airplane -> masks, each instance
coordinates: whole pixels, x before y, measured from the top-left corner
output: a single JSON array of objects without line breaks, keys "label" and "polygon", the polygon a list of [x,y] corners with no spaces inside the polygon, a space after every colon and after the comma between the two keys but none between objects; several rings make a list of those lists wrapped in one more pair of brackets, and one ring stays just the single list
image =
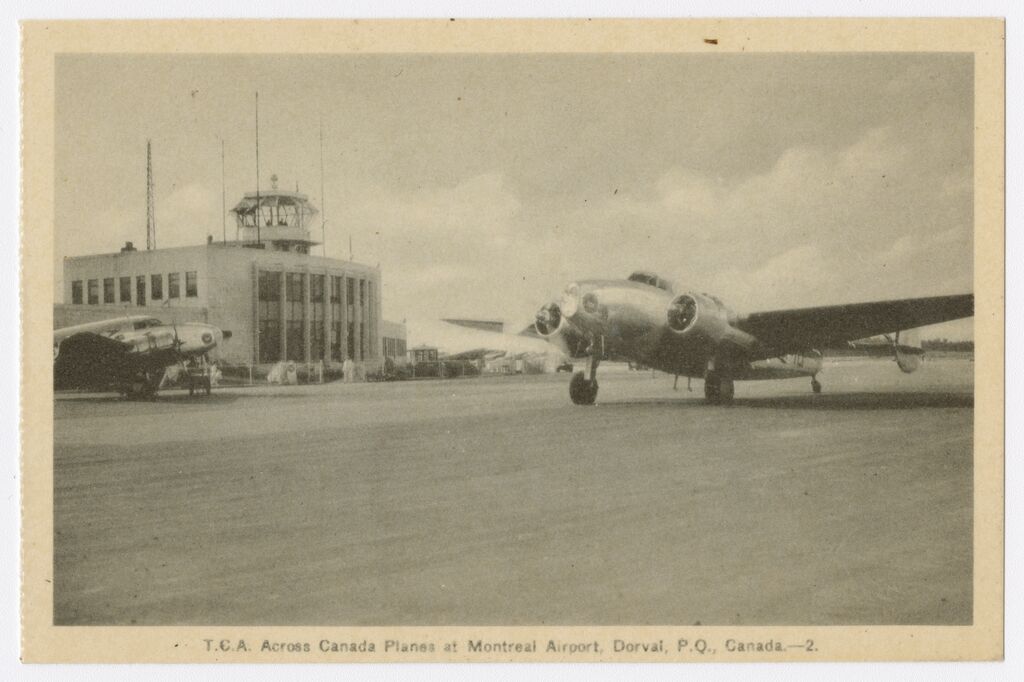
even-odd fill
[{"label": "airplane", "polygon": [[[59,329],[54,331],[54,390],[73,389],[116,390],[128,397],[151,397],[155,394],[166,369],[174,365],[185,365],[187,360],[203,356],[231,334],[211,325],[199,323],[166,324],[157,318],[142,316],[126,316]],[[200,383],[208,395],[210,391],[209,377],[205,376]],[[190,395],[194,389],[190,374]]]},{"label": "airplane", "polygon": [[822,367],[822,349],[835,348],[861,339],[884,334],[900,370],[908,374],[919,367],[923,353],[910,330],[927,325],[973,316],[973,294],[967,294],[759,312],[739,316],[714,295],[692,291],[676,294],[672,283],[650,272],[638,271],[625,280],[599,279],[569,283],[558,300],[545,305],[535,314],[535,333],[560,348],[570,358],[586,360],[586,371],[575,371],[569,383],[570,399],[577,405],[594,405],[598,391],[596,372],[602,359],[627,360],[679,376],[703,378],[706,404],[730,404],[734,398],[734,381],[810,377],[812,391],[819,394],[823,388],[817,377]]}]

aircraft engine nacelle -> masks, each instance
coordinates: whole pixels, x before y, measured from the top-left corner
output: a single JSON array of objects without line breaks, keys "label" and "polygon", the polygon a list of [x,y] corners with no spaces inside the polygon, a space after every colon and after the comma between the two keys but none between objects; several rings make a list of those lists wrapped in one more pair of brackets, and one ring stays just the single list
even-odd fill
[{"label": "aircraft engine nacelle", "polygon": [[669,306],[667,313],[667,324],[676,335],[702,337],[716,342],[737,333],[731,324],[734,314],[718,300],[708,295],[695,293],[687,293],[675,297]]},{"label": "aircraft engine nacelle", "polygon": [[558,302],[552,302],[542,307],[535,316],[534,328],[541,337],[547,340],[560,343],[565,354],[572,358],[584,357],[590,344],[589,339],[580,329],[566,318]]},{"label": "aircraft engine nacelle", "polygon": [[893,346],[896,363],[901,371],[908,374],[912,373],[920,367],[924,354],[917,329],[897,333],[893,342]]}]

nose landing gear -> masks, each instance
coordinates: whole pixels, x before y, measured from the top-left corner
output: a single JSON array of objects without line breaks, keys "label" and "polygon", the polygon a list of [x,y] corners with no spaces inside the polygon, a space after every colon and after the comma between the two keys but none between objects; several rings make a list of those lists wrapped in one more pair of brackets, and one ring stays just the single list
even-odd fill
[{"label": "nose landing gear", "polygon": [[820,394],[822,390],[822,384],[818,381],[817,381],[816,377],[812,377],[811,382],[811,387],[814,394]]},{"label": "nose landing gear", "polygon": [[587,379],[584,372],[577,372],[573,374],[569,387],[570,397],[573,403],[579,405],[593,405],[596,399],[598,389],[598,385],[596,379],[593,380]]},{"label": "nose landing gear", "polygon": [[598,389],[598,384],[596,378],[596,371],[603,353],[603,337],[598,348],[596,343],[592,343],[587,361],[587,372],[575,372],[570,382],[569,391],[572,402],[577,405],[594,405]]}]

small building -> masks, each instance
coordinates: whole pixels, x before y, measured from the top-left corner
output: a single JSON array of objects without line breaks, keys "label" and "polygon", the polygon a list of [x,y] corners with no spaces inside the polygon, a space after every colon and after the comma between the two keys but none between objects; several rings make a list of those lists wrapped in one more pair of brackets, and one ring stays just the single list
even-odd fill
[{"label": "small building", "polygon": [[407,351],[406,346],[407,340],[406,331],[406,327],[404,323],[398,323],[381,320],[380,324],[382,345],[381,350],[381,354],[383,358],[390,359],[394,362],[402,364],[406,363]]},{"label": "small building", "polygon": [[[144,312],[167,322],[200,321],[233,333],[218,350],[218,358],[229,363],[261,365],[283,361],[340,363],[349,357],[365,370],[381,366],[384,350],[381,314],[381,273],[379,268],[344,260],[311,255],[310,226],[317,211],[306,195],[277,189],[275,176],[273,190],[247,193],[233,209],[239,239],[185,247],[137,250],[129,243],[120,252],[64,258],[64,304],[55,306],[55,327]],[[395,342],[393,352],[404,351],[404,325],[388,328]]]},{"label": "small building", "polygon": [[437,347],[425,345],[421,345],[413,348],[408,351],[409,359],[412,363],[436,363],[439,358]]}]

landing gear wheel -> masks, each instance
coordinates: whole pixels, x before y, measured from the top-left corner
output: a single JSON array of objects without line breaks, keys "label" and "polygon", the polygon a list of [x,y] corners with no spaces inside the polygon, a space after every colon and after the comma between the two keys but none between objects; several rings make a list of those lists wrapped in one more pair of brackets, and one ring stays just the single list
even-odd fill
[{"label": "landing gear wheel", "polygon": [[734,397],[734,381],[730,378],[722,377],[719,382],[719,404],[728,405],[732,404]]},{"label": "landing gear wheel", "polygon": [[579,405],[593,405],[595,401],[598,390],[598,385],[596,380],[588,380],[583,372],[574,373],[570,382],[569,389],[570,397],[573,403]]},{"label": "landing gear wheel", "polygon": [[210,377],[206,376],[208,377],[204,377],[203,386],[204,391],[207,396],[211,395],[212,387]]},{"label": "landing gear wheel", "polygon": [[730,378],[713,371],[706,372],[704,387],[706,404],[722,404],[727,405],[732,403],[734,396],[734,381]]},{"label": "landing gear wheel", "polygon": [[123,386],[122,391],[126,399],[135,400],[146,400],[153,399],[157,392],[162,375],[147,371],[139,374],[133,377]]},{"label": "landing gear wheel", "polygon": [[713,372],[707,372],[704,381],[704,390],[705,400],[707,404],[717,404],[719,400],[719,383],[717,375]]},{"label": "landing gear wheel", "polygon": [[817,379],[812,377],[811,383],[811,387],[814,394],[820,394],[822,390],[822,384],[816,380]]}]

